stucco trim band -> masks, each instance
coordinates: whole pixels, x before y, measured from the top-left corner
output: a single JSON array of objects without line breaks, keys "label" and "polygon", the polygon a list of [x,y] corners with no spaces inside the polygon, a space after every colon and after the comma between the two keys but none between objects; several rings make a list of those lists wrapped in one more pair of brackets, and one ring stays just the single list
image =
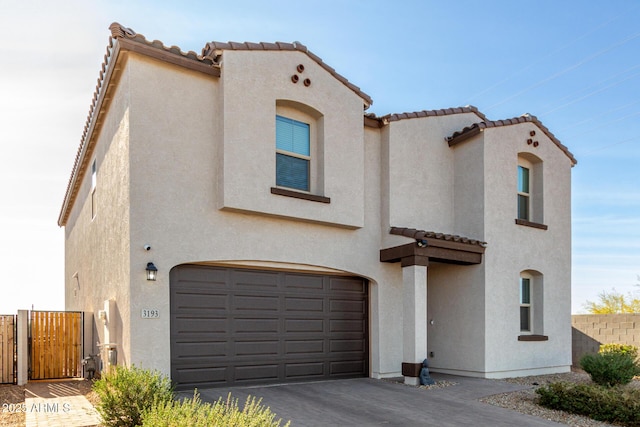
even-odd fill
[{"label": "stucco trim band", "polygon": [[518,341],[526,341],[530,342],[543,341],[548,341],[550,337],[543,335],[521,335],[519,336],[518,337]]},{"label": "stucco trim band", "polygon": [[299,192],[285,189],[277,187],[271,187],[271,194],[285,196],[290,197],[312,201],[324,203],[330,203],[330,198],[322,196],[306,193]]},{"label": "stucco trim band", "polygon": [[548,226],[544,224],[529,221],[521,219],[515,219],[515,224],[530,227],[539,229],[543,230],[547,230]]}]

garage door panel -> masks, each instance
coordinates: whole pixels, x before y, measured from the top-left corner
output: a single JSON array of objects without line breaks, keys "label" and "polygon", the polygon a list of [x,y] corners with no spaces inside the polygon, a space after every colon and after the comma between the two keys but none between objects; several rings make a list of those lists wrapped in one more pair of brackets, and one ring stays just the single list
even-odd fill
[{"label": "garage door panel", "polygon": [[172,377],[173,381],[179,384],[189,384],[193,387],[201,384],[205,384],[208,386],[223,385],[227,383],[227,367],[206,367],[184,368],[182,369],[172,370]]},{"label": "garage door panel", "polygon": [[284,288],[292,291],[305,293],[304,292],[322,291],[324,288],[324,282],[323,277],[319,276],[302,275],[294,274],[286,274],[284,281]]},{"label": "garage door panel", "polygon": [[353,375],[357,373],[363,373],[365,368],[364,360],[358,359],[357,360],[337,361],[330,363],[330,373],[332,376]]},{"label": "garage door panel", "polygon": [[309,298],[289,297],[285,297],[285,310],[289,312],[301,311],[306,312],[323,312],[325,304],[324,305],[325,300],[322,298]]},{"label": "garage door panel", "polygon": [[255,365],[255,364],[243,366],[235,366],[233,371],[235,381],[239,383],[245,381],[249,381],[254,382],[260,380],[277,380],[279,376],[278,372],[279,368],[278,364],[270,363],[272,364]]},{"label": "garage door panel", "polygon": [[329,291],[336,291],[352,293],[365,294],[366,292],[366,282],[362,281],[355,281],[351,279],[345,278],[330,278]]},{"label": "garage door panel", "polygon": [[[172,378],[178,389],[238,385],[262,384],[309,379],[324,379],[366,376],[368,372],[367,307],[366,281],[358,278],[338,277],[270,271],[259,271],[197,266],[180,266],[171,271],[171,354]],[[215,284],[208,288],[206,283],[207,271],[215,278]],[[190,280],[190,274],[197,274],[197,280]]]},{"label": "garage door panel", "polygon": [[233,322],[233,332],[238,334],[247,333],[260,333],[265,332],[278,333],[279,320],[271,318],[236,318]]},{"label": "garage door panel", "polygon": [[192,360],[205,358],[204,359],[219,357],[226,357],[229,351],[229,346],[227,340],[223,341],[209,341],[187,342],[179,342],[176,347],[174,356],[176,359],[180,359],[184,361],[188,359]]},{"label": "garage door panel", "polygon": [[325,362],[312,362],[310,363],[287,363],[285,366],[285,379],[308,378],[314,378],[323,377],[325,374]]},{"label": "garage door panel", "polygon": [[356,300],[331,300],[330,303],[329,309],[331,313],[350,313],[363,314],[365,311],[364,302],[360,299]]},{"label": "garage door panel", "polygon": [[321,319],[285,319],[285,333],[308,332],[306,333],[320,332],[320,333],[324,331],[324,321]]},{"label": "garage door panel", "polygon": [[233,346],[235,355],[240,356],[274,356],[278,355],[279,347],[279,342],[277,339],[270,341],[249,341],[235,342],[235,345]]},{"label": "garage door panel", "polygon": [[233,287],[239,290],[246,289],[273,289],[278,287],[278,272],[269,272],[246,270],[231,270]]},{"label": "garage door panel", "polygon": [[209,318],[187,317],[177,317],[177,316],[172,319],[172,331],[176,334],[189,334],[203,332],[221,332],[226,333],[228,330],[228,319],[224,318]]},{"label": "garage door panel", "polygon": [[230,270],[224,269],[215,269],[203,268],[199,266],[192,266],[184,265],[172,270],[171,275],[172,286],[178,288],[182,287],[197,288],[205,288],[209,289],[217,287],[226,288],[229,280],[228,274]]},{"label": "garage door panel", "polygon": [[322,354],[325,350],[325,339],[319,339],[311,340],[308,339],[304,340],[289,340],[285,342],[285,355],[310,354]]},{"label": "garage door panel", "polygon": [[186,311],[202,309],[215,310],[215,309],[226,310],[228,306],[229,295],[210,292],[200,292],[193,290],[191,292],[183,291],[175,291],[175,303],[172,307],[172,310],[179,310]]},{"label": "garage door panel", "polygon": [[231,309],[238,311],[253,311],[251,312],[269,311],[274,312],[279,310],[279,297],[275,296],[253,295],[235,295],[231,300]]},{"label": "garage door panel", "polygon": [[350,320],[340,319],[338,320],[334,319],[330,321],[330,332],[360,332],[364,330],[363,321],[359,319],[355,320]]},{"label": "garage door panel", "polygon": [[350,340],[346,339],[342,339],[338,340],[330,340],[330,350],[332,353],[349,352],[363,352],[366,350],[365,346],[366,344],[364,340],[360,339],[354,339]]}]

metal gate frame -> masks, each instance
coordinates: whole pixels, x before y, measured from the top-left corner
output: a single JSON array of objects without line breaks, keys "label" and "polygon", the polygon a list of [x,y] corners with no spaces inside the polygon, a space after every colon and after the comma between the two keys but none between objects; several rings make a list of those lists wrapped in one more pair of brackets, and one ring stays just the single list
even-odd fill
[{"label": "metal gate frame", "polygon": [[17,361],[17,328],[16,315],[0,315],[0,384],[8,383],[9,384],[15,384],[17,375],[17,369],[16,365]]},{"label": "metal gate frame", "polygon": [[84,312],[56,311],[31,311],[29,317],[28,359],[30,380],[69,378],[82,377],[82,365],[84,326]]}]

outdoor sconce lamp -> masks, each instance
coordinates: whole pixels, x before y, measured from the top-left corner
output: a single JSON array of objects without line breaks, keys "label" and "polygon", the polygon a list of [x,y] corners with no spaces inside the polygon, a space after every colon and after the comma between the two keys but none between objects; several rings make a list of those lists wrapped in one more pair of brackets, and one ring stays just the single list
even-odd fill
[{"label": "outdoor sconce lamp", "polygon": [[423,248],[428,246],[428,244],[427,240],[421,239],[420,239],[416,241],[418,247]]},{"label": "outdoor sconce lamp", "polygon": [[155,265],[151,262],[148,262],[146,268],[147,276],[147,280],[150,281],[155,281],[157,276],[157,271],[158,271]]}]

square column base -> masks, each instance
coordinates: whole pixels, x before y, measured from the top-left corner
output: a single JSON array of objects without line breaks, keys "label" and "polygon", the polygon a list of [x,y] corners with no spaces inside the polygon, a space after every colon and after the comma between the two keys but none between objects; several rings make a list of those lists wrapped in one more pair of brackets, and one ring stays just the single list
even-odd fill
[{"label": "square column base", "polygon": [[404,384],[409,385],[416,386],[420,385],[420,379],[417,377],[411,377],[405,376],[404,379]]}]

